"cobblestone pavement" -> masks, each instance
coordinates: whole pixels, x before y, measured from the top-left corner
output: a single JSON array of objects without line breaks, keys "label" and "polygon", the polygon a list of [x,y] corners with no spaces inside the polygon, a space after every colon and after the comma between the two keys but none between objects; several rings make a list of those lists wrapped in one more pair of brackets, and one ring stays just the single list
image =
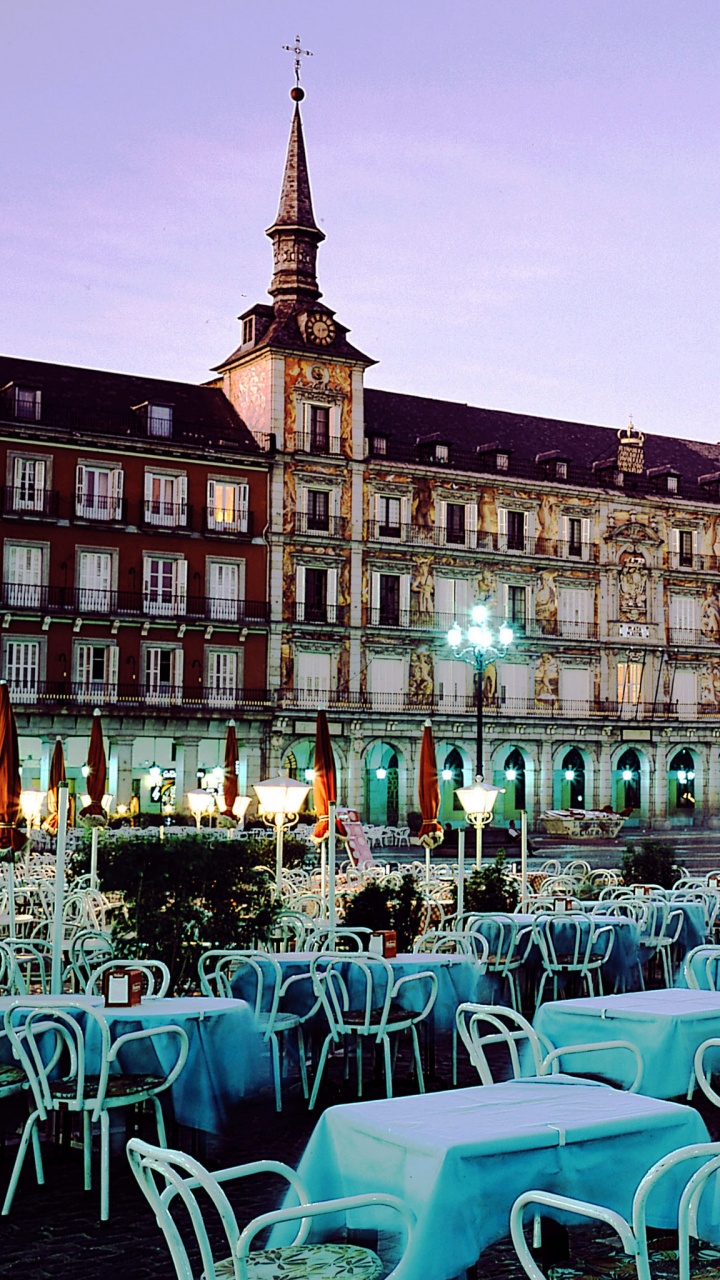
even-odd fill
[{"label": "cobblestone pavement", "polygon": [[[10,1217],[0,1220],[0,1276],[30,1280],[116,1280],[120,1275],[135,1280],[174,1280],[175,1273],[151,1212],[134,1182],[121,1147],[113,1159],[111,1171],[111,1218],[108,1224],[100,1225],[98,1185],[88,1194],[82,1190],[82,1151],[65,1137],[44,1142],[46,1187],[36,1187],[32,1160],[28,1160]],[[297,1164],[316,1121],[297,1090],[287,1088],[283,1114],[277,1116],[270,1098],[247,1102],[238,1112],[231,1132],[221,1141],[188,1132],[169,1135],[169,1142],[191,1152],[213,1168],[263,1157],[281,1159],[292,1165]],[[560,1254],[556,1280],[634,1275],[612,1241],[580,1228],[572,1233],[574,1264]],[[509,1244],[503,1242],[484,1253],[475,1273],[484,1280],[522,1280],[523,1273]],[[277,1184],[253,1179],[242,1185],[244,1198],[233,1199],[241,1224],[256,1212],[266,1211],[277,1199]],[[0,1188],[4,1192],[15,1151],[13,1120],[22,1120],[21,1110],[11,1115],[12,1101],[7,1099],[0,1114],[7,1137],[0,1161]],[[331,1082],[320,1099],[324,1105],[353,1100],[353,1087],[344,1085],[340,1063],[332,1063]],[[663,1239],[657,1243],[663,1254],[656,1272],[660,1280],[678,1271],[672,1256],[672,1240]],[[720,1252],[701,1258],[696,1279],[717,1280],[720,1275]],[[403,1050],[396,1069],[397,1092],[412,1091],[408,1055]],[[449,1051],[441,1044],[438,1059],[440,1077],[427,1082],[429,1088],[445,1088],[449,1079]],[[715,1139],[720,1135],[720,1115],[703,1106],[702,1111]],[[151,1116],[140,1118],[140,1133],[152,1142],[155,1138]],[[461,1064],[459,1085],[478,1083],[469,1066]],[[369,1079],[366,1097],[382,1096],[382,1084]]]}]

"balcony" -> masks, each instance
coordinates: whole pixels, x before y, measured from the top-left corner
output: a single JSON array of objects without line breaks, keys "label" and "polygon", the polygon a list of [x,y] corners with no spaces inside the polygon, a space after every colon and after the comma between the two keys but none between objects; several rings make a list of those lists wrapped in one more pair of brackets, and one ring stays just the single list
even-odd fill
[{"label": "balcony", "polygon": [[100,588],[64,588],[45,585],[13,584],[4,583],[2,590],[2,607],[7,611],[19,614],[82,616],[157,618],[172,621],[228,623],[242,625],[266,623],[268,615],[268,602],[227,599],[219,597],[152,594],[148,592],[117,591]]},{"label": "balcony", "polygon": [[343,517],[332,515],[319,516],[299,511],[295,515],[295,536],[305,536],[346,539],[350,536],[349,521]]},{"label": "balcony", "polygon": [[113,495],[101,495],[81,492],[77,493],[74,512],[76,520],[109,523],[127,523],[127,499],[117,497]]},{"label": "balcony", "polygon": [[15,709],[32,708],[53,711],[75,710],[88,713],[95,706],[122,714],[143,714],[153,709],[182,712],[183,717],[190,714],[207,715],[216,710],[249,713],[270,709],[273,703],[272,693],[265,689],[244,688],[220,690],[195,686],[166,686],[151,684],[119,685],[68,681],[52,682],[38,681],[23,683],[9,683],[10,698]]},{"label": "balcony", "polygon": [[693,628],[679,627],[670,626],[669,631],[669,642],[671,645],[694,646],[709,646],[717,649],[718,641],[717,637],[704,634],[701,630]]},{"label": "balcony", "polygon": [[254,530],[253,512],[244,510],[219,512],[214,508],[203,507],[203,531],[213,535],[243,537],[252,537]]},{"label": "balcony", "polygon": [[193,523],[192,516],[192,508],[186,503],[167,502],[159,499],[145,499],[142,508],[142,523],[144,527],[162,528],[172,530],[191,528]]},{"label": "balcony", "polygon": [[347,626],[349,621],[349,607],[345,605],[319,602],[315,603],[303,602],[295,602],[292,607],[292,617],[295,622],[301,624]]},{"label": "balcony", "polygon": [[3,516],[32,519],[43,518],[57,518],[59,506],[59,492],[45,489],[35,489],[24,487],[3,486],[1,492],[1,511]]}]

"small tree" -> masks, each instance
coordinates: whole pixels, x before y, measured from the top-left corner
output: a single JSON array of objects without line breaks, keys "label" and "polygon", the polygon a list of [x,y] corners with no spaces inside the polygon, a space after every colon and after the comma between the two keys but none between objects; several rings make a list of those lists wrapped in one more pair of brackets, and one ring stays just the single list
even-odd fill
[{"label": "small tree", "polygon": [[644,841],[638,844],[628,843],[621,860],[620,870],[625,884],[642,883],[657,884],[664,888],[671,888],[677,879],[682,865],[676,860],[675,849],[658,841]]},{"label": "small tree", "polygon": [[414,875],[406,873],[397,887],[372,881],[350,898],[345,913],[344,924],[349,928],[354,926],[371,928],[375,931],[394,929],[397,935],[397,948],[399,952],[407,952],[411,950],[415,938],[420,932],[424,910],[424,904]]},{"label": "small tree", "polygon": [[[465,887],[464,900],[465,911],[485,912],[490,911],[511,912],[515,910],[519,896],[519,888],[517,882],[505,871],[505,852],[501,849],[492,863],[487,863],[472,872]],[[455,907],[457,907],[457,888],[453,890]]]}]

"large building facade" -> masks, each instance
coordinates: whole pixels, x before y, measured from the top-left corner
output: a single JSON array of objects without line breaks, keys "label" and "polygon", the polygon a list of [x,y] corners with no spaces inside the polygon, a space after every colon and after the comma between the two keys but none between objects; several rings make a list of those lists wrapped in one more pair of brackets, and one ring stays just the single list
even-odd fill
[{"label": "large building facade", "polygon": [[125,802],[134,791],[149,809],[148,763],[176,775],[177,802],[202,771],[219,764],[227,717],[238,722],[242,786],[285,769],[301,777],[312,767],[315,710],[327,707],[343,800],[373,823],[403,824],[416,805],[421,724],[430,715],[435,730],[444,822],[460,821],[453,791],[475,773],[475,671],[449,648],[446,631],[480,602],[514,629],[514,644],[483,676],[484,776],[506,788],[495,815],[502,825],[526,810],[532,826],[547,807],[631,808],[630,825],[715,825],[720,793],[720,446],[502,412],[365,388],[365,371],[375,362],[356,348],[320,293],[315,262],[323,234],[315,223],[297,92],[278,215],[267,233],[273,244],[272,304],[258,304],[241,315],[240,343],[204,388],[5,359],[0,361],[2,460],[4,468],[2,662],[20,717],[27,782],[43,781],[56,733],[65,736],[72,772],[85,760],[90,711],[97,704],[107,713],[112,791]]}]

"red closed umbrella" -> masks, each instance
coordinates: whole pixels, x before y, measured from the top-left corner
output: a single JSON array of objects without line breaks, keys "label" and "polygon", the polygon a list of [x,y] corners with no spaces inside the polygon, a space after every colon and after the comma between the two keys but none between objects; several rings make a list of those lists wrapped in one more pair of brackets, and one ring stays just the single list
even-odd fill
[{"label": "red closed umbrella", "polygon": [[422,823],[419,834],[420,842],[429,848],[434,847],[441,843],[443,835],[442,827],[437,820],[440,806],[440,797],[434,741],[430,722],[426,721],[423,732],[420,756],[419,779],[419,801]]},{"label": "red closed umbrella", "polygon": [[223,796],[224,809],[222,811],[222,816],[234,818],[233,808],[239,792],[237,774],[238,747],[235,723],[232,719],[228,722],[226,738],[224,761]]},{"label": "red closed umbrella", "polygon": [[53,835],[57,835],[58,825],[58,783],[66,781],[66,774],[63,747],[61,739],[58,735],[50,764],[47,798],[48,816],[43,825],[44,830]]},{"label": "red closed umbrella", "polygon": [[106,791],[107,769],[102,730],[100,711],[94,710],[87,761],[89,771],[86,783],[90,803],[80,810],[79,817],[88,821],[89,825],[106,825],[107,817],[102,802]]},{"label": "red closed umbrella", "polygon": [[[313,801],[317,819],[311,838],[319,844],[326,840],[329,828],[328,813],[329,802],[337,802],[337,786],[334,760],[326,712],[319,709],[317,716],[314,762]],[[336,818],[336,831],[339,836],[346,836],[345,828],[340,820]]]},{"label": "red closed umbrella", "polygon": [[26,841],[26,833],[17,828],[20,812],[21,777],[17,727],[11,704],[7,683],[1,681],[0,686],[0,856],[5,860],[14,861],[14,854],[22,848]]}]

